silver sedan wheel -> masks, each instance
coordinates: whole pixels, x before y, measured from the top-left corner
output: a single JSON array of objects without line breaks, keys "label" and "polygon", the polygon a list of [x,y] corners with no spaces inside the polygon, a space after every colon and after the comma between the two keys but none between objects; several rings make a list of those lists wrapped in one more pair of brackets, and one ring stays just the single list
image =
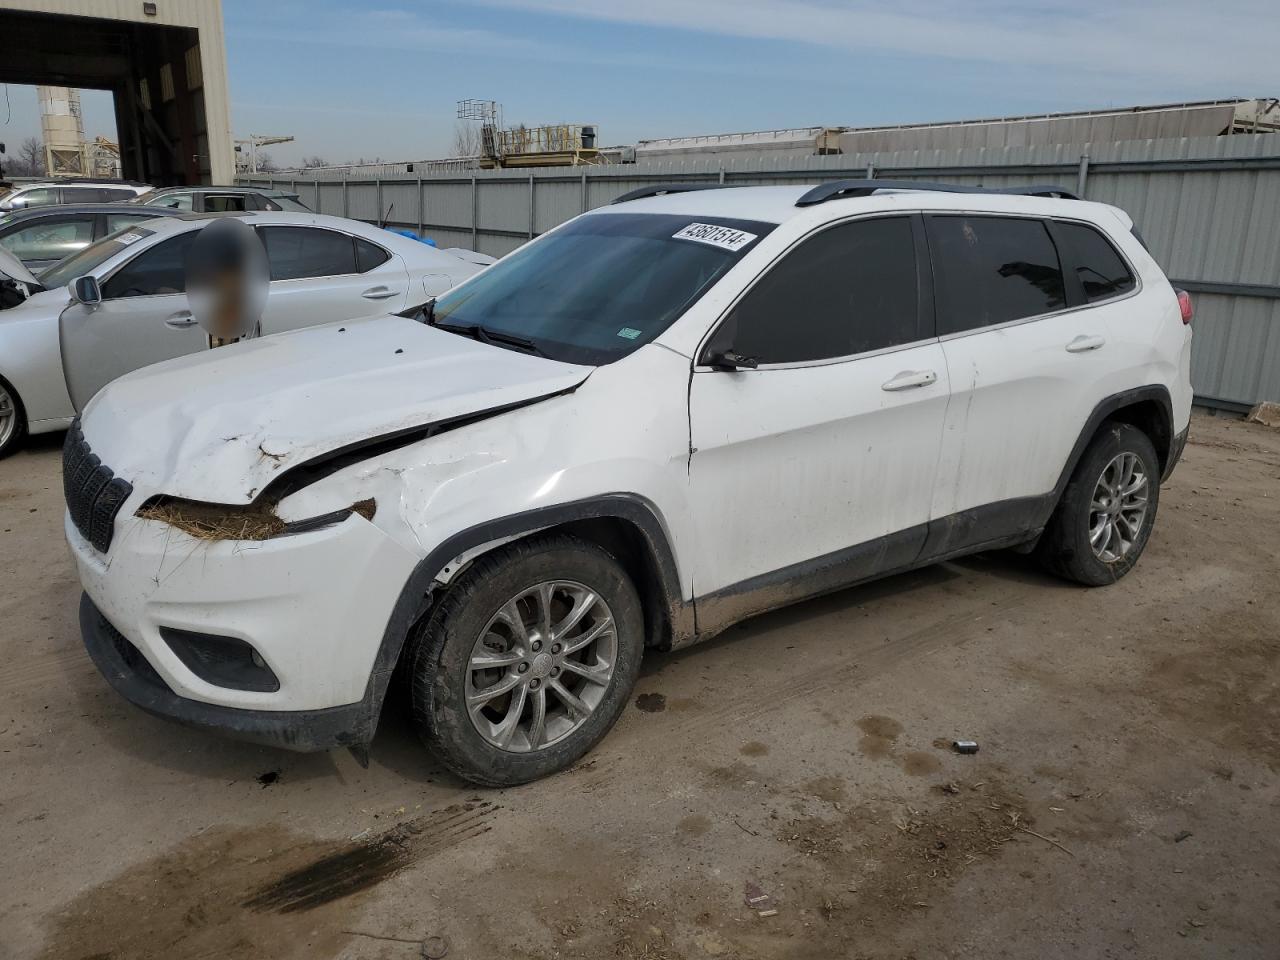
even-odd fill
[{"label": "silver sedan wheel", "polygon": [[3,385],[0,385],[0,448],[4,447],[9,441],[17,428],[18,422],[18,413],[16,404],[13,398]]},{"label": "silver sedan wheel", "polygon": [[1090,507],[1090,543],[1096,557],[1104,563],[1115,563],[1127,556],[1132,549],[1142,529],[1148,507],[1149,481],[1144,464],[1136,454],[1127,452],[1118,455],[1105,467],[1095,487]]},{"label": "silver sedan wheel", "polygon": [[549,581],[538,584],[511,598],[495,613],[474,644],[468,665],[465,695],[468,714],[476,730],[491,745],[510,752],[529,752],[543,749],[569,736],[584,724],[606,694],[613,677],[618,648],[617,626],[608,604],[588,586],[572,581]]}]

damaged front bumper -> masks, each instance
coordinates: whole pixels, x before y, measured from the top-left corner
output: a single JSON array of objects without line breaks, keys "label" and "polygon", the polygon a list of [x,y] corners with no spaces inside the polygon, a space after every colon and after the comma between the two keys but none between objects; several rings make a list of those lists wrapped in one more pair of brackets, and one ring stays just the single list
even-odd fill
[{"label": "damaged front bumper", "polygon": [[174,693],[142,654],[101,613],[87,594],[82,594],[79,617],[83,641],[92,660],[117,693],[148,713],[186,725],[225,734],[235,739],[303,752],[321,751],[337,747],[362,747],[371,740],[378,718],[372,689],[357,703],[324,709],[295,711],[275,711],[223,706],[190,699]]},{"label": "damaged front bumper", "polygon": [[244,739],[305,751],[364,744],[371,740],[383,691],[379,654],[389,618],[417,558],[360,515],[323,529],[255,542],[197,540],[161,522],[125,515],[117,519],[116,534],[106,555],[94,548],[67,518],[65,529],[85,592],[80,625],[90,655],[117,692],[149,712]]}]

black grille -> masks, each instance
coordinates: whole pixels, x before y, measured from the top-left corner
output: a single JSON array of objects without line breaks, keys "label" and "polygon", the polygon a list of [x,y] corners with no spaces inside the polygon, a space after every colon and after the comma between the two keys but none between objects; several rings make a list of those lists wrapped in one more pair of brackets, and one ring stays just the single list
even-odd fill
[{"label": "black grille", "polygon": [[115,516],[132,491],[130,483],[118,478],[93,454],[84,438],[77,419],[67,433],[63,451],[63,478],[64,494],[73,523],[82,535],[98,550],[105,553],[111,544]]}]

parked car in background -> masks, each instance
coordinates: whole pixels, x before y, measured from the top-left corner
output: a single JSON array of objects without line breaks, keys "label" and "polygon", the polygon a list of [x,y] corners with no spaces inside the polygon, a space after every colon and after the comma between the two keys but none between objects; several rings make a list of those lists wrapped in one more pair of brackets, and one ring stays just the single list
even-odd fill
[{"label": "parked car in background", "polygon": [[198,186],[194,187],[168,187],[152,190],[128,201],[133,204],[164,207],[185,212],[203,213],[210,212],[280,211],[311,212],[300,200],[296,193],[255,188]]},{"label": "parked car in background", "polygon": [[[43,289],[0,315],[0,412],[0,446],[0,457],[16,448],[26,434],[63,429],[105,383],[139,367],[206,349],[208,338],[193,318],[185,294],[185,257],[199,231],[214,216],[237,216],[256,229],[264,245],[272,274],[261,328],[263,335],[412,307],[447,290],[484,268],[455,256],[358,221],[312,214],[264,212],[245,214],[161,216],[114,233],[45,270],[35,278]],[[76,300],[71,281],[88,277],[101,301]]]},{"label": "parked car in background", "polygon": [[86,178],[59,178],[16,185],[0,196],[0,212],[39,206],[80,203],[101,203],[127,200],[151,190],[151,185],[129,181],[109,180],[97,180]]},{"label": "parked car in background", "polygon": [[112,383],[88,405],[65,445],[66,531],[85,591],[80,618],[87,649],[114,688],[153,713],[298,750],[369,744],[393,673],[404,676],[415,723],[440,762],[477,783],[505,787],[567,768],[599,741],[626,707],[646,647],[683,647],[758,613],[888,574],[995,547],[1034,552],[1050,570],[1084,585],[1112,584],[1134,568],[1155,525],[1161,483],[1180,458],[1190,420],[1190,300],[1172,287],[1120,210],[1039,187],[1028,195],[869,180],[802,186],[646,189],[552,229],[435,301],[420,319],[377,318],[260,341],[152,367]]},{"label": "parked car in background", "polygon": [[178,216],[176,211],[158,207],[130,207],[115,203],[96,203],[38,207],[0,214],[0,247],[9,251],[33,271],[37,272],[118,230],[159,216]]}]

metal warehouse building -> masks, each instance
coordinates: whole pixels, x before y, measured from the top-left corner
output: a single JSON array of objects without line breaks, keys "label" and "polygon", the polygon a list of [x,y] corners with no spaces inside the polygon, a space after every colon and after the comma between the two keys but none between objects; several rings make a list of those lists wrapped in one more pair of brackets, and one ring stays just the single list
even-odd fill
[{"label": "metal warehouse building", "polygon": [[842,127],[817,127],[645,140],[635,144],[636,161],[672,160],[699,157],[801,157],[836,154],[972,148],[1020,147],[1222,136],[1231,134],[1280,132],[1280,99],[1231,99],[1076,112],[1016,116],[987,119],[856,128]]},{"label": "metal warehouse building", "polygon": [[236,175],[230,124],[221,0],[5,0],[0,5],[0,34],[5,40],[0,63],[0,82],[110,90],[113,96],[120,146],[122,176],[158,184],[231,183]]}]

